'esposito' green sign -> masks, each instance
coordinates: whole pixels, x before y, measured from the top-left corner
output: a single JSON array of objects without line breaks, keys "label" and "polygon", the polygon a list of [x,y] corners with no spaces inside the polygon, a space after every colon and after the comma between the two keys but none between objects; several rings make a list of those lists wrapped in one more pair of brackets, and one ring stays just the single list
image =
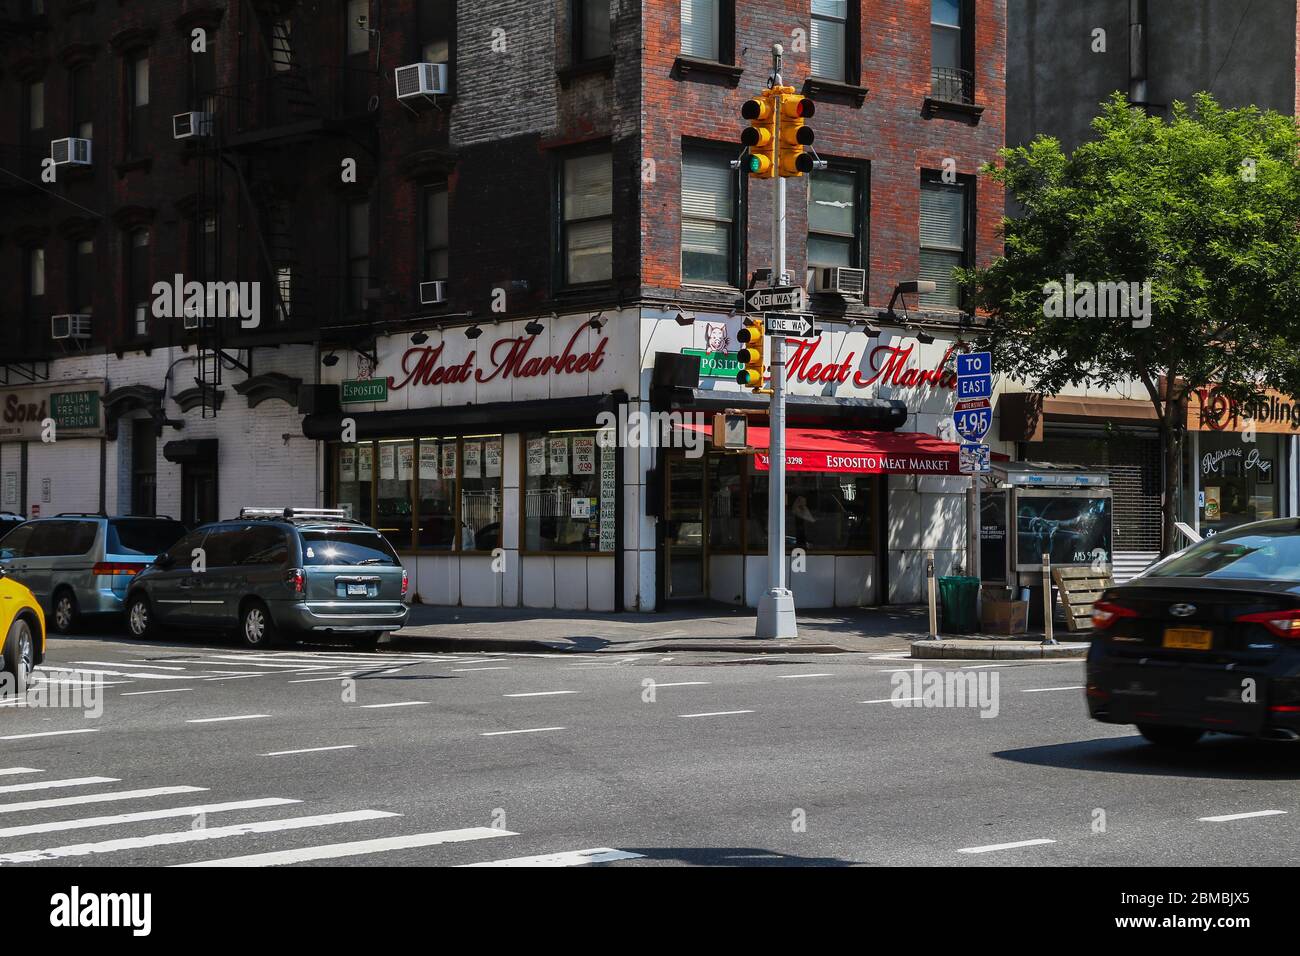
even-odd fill
[{"label": "'esposito' green sign", "polygon": [[344,404],[379,402],[386,402],[388,398],[388,381],[385,377],[362,380],[345,380],[342,384],[340,401]]},{"label": "'esposito' green sign", "polygon": [[682,354],[699,357],[700,361],[700,378],[719,378],[735,380],[741,368],[740,364],[734,353],[720,352],[711,352],[699,349],[683,349]]}]

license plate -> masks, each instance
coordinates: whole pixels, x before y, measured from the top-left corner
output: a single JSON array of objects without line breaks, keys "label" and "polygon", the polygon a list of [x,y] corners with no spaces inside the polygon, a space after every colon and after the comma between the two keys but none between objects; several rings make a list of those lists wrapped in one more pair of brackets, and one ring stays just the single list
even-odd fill
[{"label": "license plate", "polygon": [[1162,644],[1165,648],[1195,650],[1210,650],[1212,646],[1213,631],[1207,629],[1193,628],[1165,628]]},{"label": "license plate", "polygon": [[347,596],[368,596],[368,586],[362,582],[357,584],[348,584],[346,590]]}]

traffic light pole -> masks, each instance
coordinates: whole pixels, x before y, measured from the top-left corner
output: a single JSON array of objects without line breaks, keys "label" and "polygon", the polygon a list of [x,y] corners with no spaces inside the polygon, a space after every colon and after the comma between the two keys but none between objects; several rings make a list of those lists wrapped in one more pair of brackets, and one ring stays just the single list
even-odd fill
[{"label": "traffic light pole", "polygon": [[[771,336],[770,356],[771,388],[769,435],[769,511],[768,530],[769,590],[760,598],[756,624],[756,638],[797,638],[797,624],[792,593],[786,586],[785,563],[785,493],[786,465],[785,442],[786,407],[785,398],[785,337],[779,334]],[[786,180],[777,168],[773,226],[774,266],[770,284],[775,288],[786,282]],[[783,85],[781,74],[783,47],[779,43],[772,46],[774,70],[770,87],[776,89]],[[781,92],[775,96],[774,158],[779,156],[781,109]]]}]

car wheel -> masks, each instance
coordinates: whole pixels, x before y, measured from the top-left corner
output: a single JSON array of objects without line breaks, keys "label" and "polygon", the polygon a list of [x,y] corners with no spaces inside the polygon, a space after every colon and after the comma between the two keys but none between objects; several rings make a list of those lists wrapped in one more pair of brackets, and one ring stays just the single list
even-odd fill
[{"label": "car wheel", "polygon": [[80,615],[75,596],[71,590],[65,587],[55,592],[50,622],[52,630],[60,634],[71,634],[76,628],[79,621]]},{"label": "car wheel", "polygon": [[385,632],[377,631],[364,632],[351,635],[351,643],[356,649],[370,651],[376,650]]},{"label": "car wheel", "polygon": [[274,645],[278,639],[278,633],[267,607],[259,601],[249,601],[243,608],[240,615],[239,634],[240,640],[246,647],[259,649]]},{"label": "car wheel", "polygon": [[1182,749],[1191,747],[1204,735],[1202,730],[1194,728],[1158,725],[1139,724],[1136,729],[1151,743],[1159,747],[1174,749]]},{"label": "car wheel", "polygon": [[24,696],[35,664],[35,641],[30,624],[26,620],[19,618],[12,623],[6,638],[4,648],[4,669],[13,675],[16,694],[20,697]]},{"label": "car wheel", "polygon": [[132,636],[139,639],[151,639],[156,635],[156,629],[151,606],[146,596],[142,594],[136,594],[129,599],[126,613],[127,629]]}]

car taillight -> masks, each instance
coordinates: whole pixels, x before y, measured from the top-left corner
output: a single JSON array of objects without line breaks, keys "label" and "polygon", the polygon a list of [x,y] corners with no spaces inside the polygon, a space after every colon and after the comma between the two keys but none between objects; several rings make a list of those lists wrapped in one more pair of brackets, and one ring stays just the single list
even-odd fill
[{"label": "car taillight", "polygon": [[1110,627],[1120,618],[1138,618],[1138,612],[1132,608],[1112,602],[1099,601],[1094,603],[1091,618],[1093,628],[1097,630],[1103,630]]},{"label": "car taillight", "polygon": [[285,573],[284,582],[295,594],[303,594],[305,591],[305,571],[301,568],[294,568],[289,570]]},{"label": "car taillight", "polygon": [[1239,616],[1234,620],[1239,623],[1259,623],[1278,636],[1290,639],[1300,639],[1300,608],[1290,610],[1259,612]]},{"label": "car taillight", "polygon": [[108,562],[98,562],[92,566],[92,574],[99,576],[130,575],[137,574],[146,568],[147,564]]},{"label": "car taillight", "polygon": [[401,596],[405,597],[408,591],[409,583],[409,579],[407,571],[403,568],[402,575]]}]

